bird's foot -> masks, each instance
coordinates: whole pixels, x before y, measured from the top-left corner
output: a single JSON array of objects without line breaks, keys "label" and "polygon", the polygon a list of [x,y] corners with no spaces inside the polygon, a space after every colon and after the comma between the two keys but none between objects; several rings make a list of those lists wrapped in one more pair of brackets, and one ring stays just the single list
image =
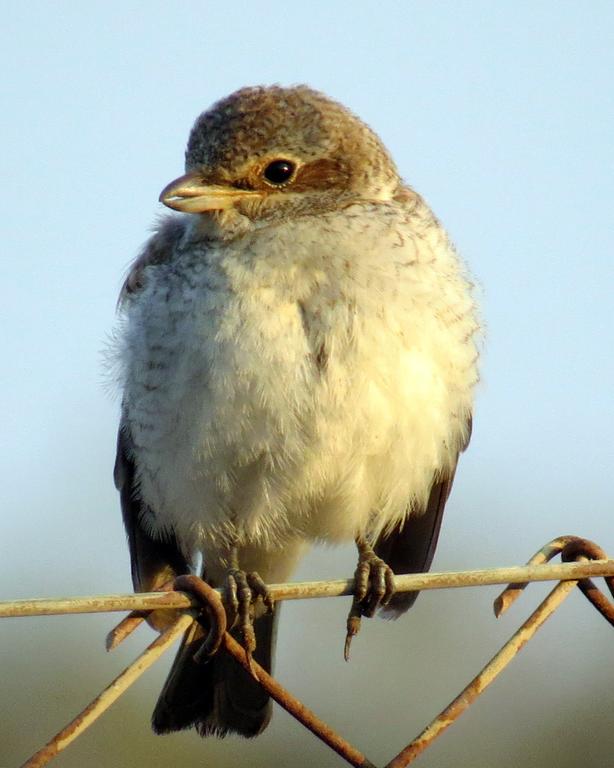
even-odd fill
[{"label": "bird's foot", "polygon": [[375,553],[372,547],[364,540],[360,538],[356,541],[359,554],[358,564],[355,573],[354,597],[347,621],[347,630],[344,651],[344,659],[348,661],[352,639],[357,635],[360,629],[362,616],[373,617],[379,608],[386,606],[395,592],[394,581],[394,573],[391,567]]},{"label": "bird's foot", "polygon": [[265,611],[273,611],[273,601],[267,586],[257,572],[246,572],[238,567],[236,555],[231,558],[231,564],[226,573],[225,584],[225,604],[227,612],[229,626],[238,628],[242,639],[242,644],[249,662],[256,647],[256,638],[253,624],[256,606],[260,603],[264,605]]}]

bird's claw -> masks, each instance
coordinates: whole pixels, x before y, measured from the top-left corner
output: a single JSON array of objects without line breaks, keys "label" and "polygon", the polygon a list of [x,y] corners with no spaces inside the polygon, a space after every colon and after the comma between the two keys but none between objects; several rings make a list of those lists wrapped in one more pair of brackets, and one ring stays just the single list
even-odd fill
[{"label": "bird's claw", "polygon": [[395,592],[394,579],[394,573],[391,567],[375,553],[371,547],[364,544],[359,544],[359,561],[355,572],[354,597],[347,621],[347,629],[344,650],[344,659],[348,661],[352,639],[357,635],[360,629],[362,616],[373,617],[377,610],[387,605]]},{"label": "bird's claw", "polygon": [[394,593],[394,573],[388,564],[370,550],[360,552],[358,564],[355,573],[355,582],[354,593],[356,601],[361,605],[361,614],[372,618],[378,609],[387,605]]},{"label": "bird's claw", "polygon": [[359,633],[361,625],[361,611],[359,602],[354,598],[347,620],[347,624],[346,637],[344,647],[344,659],[347,663],[350,658],[350,648],[353,638]]},{"label": "bird's claw", "polygon": [[225,595],[225,600],[229,617],[229,626],[238,628],[242,638],[242,642],[248,660],[251,665],[251,658],[256,646],[256,638],[253,624],[254,618],[254,607],[260,599],[268,612],[273,610],[273,601],[267,586],[257,572],[246,572],[238,568],[232,567],[226,572]]}]

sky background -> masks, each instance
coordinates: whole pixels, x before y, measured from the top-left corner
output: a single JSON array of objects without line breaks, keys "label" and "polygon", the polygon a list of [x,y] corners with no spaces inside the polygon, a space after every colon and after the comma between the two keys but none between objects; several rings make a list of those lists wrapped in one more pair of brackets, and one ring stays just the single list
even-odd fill
[{"label": "sky background", "polygon": [[[145,3],[107,1],[3,4],[0,37],[5,63],[1,87],[0,156],[2,332],[0,483],[1,598],[130,592],[128,553],[111,475],[119,404],[104,369],[103,352],[115,322],[115,302],[123,275],[160,210],[157,198],[163,185],[183,172],[183,150],[193,119],[214,101],[243,85],[306,82],[346,104],[382,135],[407,182],[423,194],[446,226],[478,282],[487,335],[471,445],[461,461],[433,568],[440,570],[519,564],[549,539],[570,532],[592,538],[614,554],[613,444],[614,126],[614,5],[610,2],[373,2]],[[412,611],[398,622],[366,621],[349,665],[341,659],[347,600],[312,601],[283,606],[277,661],[278,678],[378,764],[383,764],[448,703],[527,616],[548,587],[533,584],[507,616],[496,622],[490,609],[497,588],[424,593]],[[613,723],[614,634],[579,594],[574,594],[485,695],[416,764],[425,768],[547,768],[610,763],[614,747]],[[145,628],[112,655],[104,655],[103,638],[116,619],[105,615],[0,621],[3,678],[0,696],[0,767],[17,766],[58,730],[153,638]],[[171,657],[167,657],[53,764],[61,768],[104,766],[339,766],[343,763],[278,709],[268,731],[256,741],[201,741],[194,733],[154,738],[147,722]],[[295,574],[298,579],[345,577],[353,571],[355,555],[351,547],[314,551]]]}]

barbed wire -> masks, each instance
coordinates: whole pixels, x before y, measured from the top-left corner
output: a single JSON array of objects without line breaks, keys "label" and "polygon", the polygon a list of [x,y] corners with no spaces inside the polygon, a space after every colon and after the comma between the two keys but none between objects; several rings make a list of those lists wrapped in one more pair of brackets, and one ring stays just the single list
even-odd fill
[{"label": "barbed wire", "polygon": [[[144,621],[152,610],[175,609],[182,611],[176,620],[157,638],[83,710],[20,768],[42,768],[79,736],[151,666],[185,632],[200,613],[205,612],[209,630],[204,646],[196,653],[199,658],[218,652],[227,653],[248,670],[276,702],[350,764],[359,768],[375,768],[374,764],[264,670],[227,631],[222,589],[217,591],[195,576],[177,577],[170,590],[153,593],[0,601],[0,618],[123,611],[131,611],[107,636],[107,650],[115,648]],[[575,536],[562,536],[546,544],[523,566],[440,573],[395,576],[396,592],[508,584],[494,604],[495,616],[501,616],[518,597],[528,583],[536,581],[560,581],[538,607],[469,684],[423,731],[386,764],[385,768],[405,768],[463,713],[508,664],[572,591],[577,586],[610,624],[614,626],[614,603],[597,588],[590,577],[603,577],[614,598],[614,563],[597,544]],[[353,595],[354,580],[348,579],[268,585],[273,601]],[[559,553],[563,563],[547,564]]]}]

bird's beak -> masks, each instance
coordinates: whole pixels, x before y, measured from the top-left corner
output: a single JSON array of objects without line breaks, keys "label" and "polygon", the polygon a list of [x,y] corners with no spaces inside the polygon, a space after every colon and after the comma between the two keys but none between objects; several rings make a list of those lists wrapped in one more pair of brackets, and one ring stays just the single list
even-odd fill
[{"label": "bird's beak", "polygon": [[240,199],[244,199],[249,197],[260,196],[258,192],[239,189],[230,186],[204,183],[202,179],[202,175],[198,172],[190,172],[172,181],[162,191],[158,200],[166,206],[175,210],[190,213],[200,213],[209,211],[230,209]]}]

